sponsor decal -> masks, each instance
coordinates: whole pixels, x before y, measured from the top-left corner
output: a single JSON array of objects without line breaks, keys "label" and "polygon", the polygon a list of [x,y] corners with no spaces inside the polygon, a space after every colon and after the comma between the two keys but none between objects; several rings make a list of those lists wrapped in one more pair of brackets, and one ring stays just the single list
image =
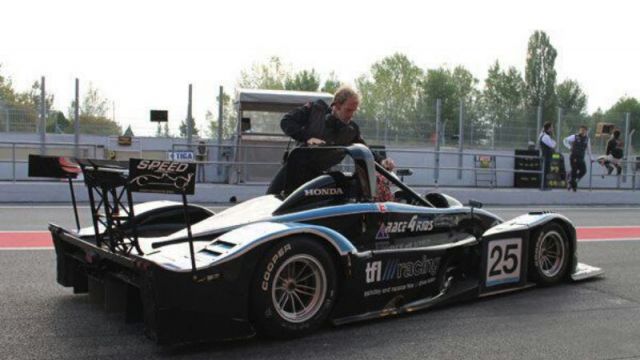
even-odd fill
[{"label": "sponsor decal", "polygon": [[393,233],[414,232],[429,231],[433,230],[434,226],[433,221],[428,219],[422,220],[418,218],[418,215],[414,215],[409,221],[390,221],[383,224],[385,231],[387,235]]},{"label": "sponsor decal", "polygon": [[152,160],[130,159],[129,169],[130,183],[130,191],[169,193],[180,194],[178,193],[193,194],[195,186],[195,164],[174,161]]},{"label": "sponsor decal", "polygon": [[274,254],[270,260],[264,273],[263,274],[261,288],[265,291],[267,291],[269,286],[269,280],[271,279],[271,275],[277,261],[283,257],[291,248],[291,244],[287,244],[282,247]]},{"label": "sponsor decal", "polygon": [[440,262],[440,257],[433,258],[429,258],[424,254],[420,260],[401,262],[395,259],[384,261],[384,267],[382,260],[377,261],[367,262],[365,270],[365,280],[367,284],[393,280],[397,280],[408,279],[419,276],[425,276],[432,277],[436,275]]},{"label": "sponsor decal", "polygon": [[187,170],[189,164],[185,163],[175,162],[171,161],[151,160],[142,160],[137,164],[136,169],[141,170],[150,170],[161,173],[168,173],[183,172]]},{"label": "sponsor decal", "polygon": [[379,212],[384,213],[388,212],[387,211],[386,205],[383,203],[379,203],[377,204]]},{"label": "sponsor decal", "polygon": [[386,230],[386,225],[383,223],[382,223],[376,235],[375,239],[378,240],[386,240],[390,238],[389,235]]},{"label": "sponsor decal", "polygon": [[306,189],[304,193],[305,193],[305,196],[318,196],[337,195],[343,195],[344,193],[342,189],[340,188],[318,188],[316,189]]},{"label": "sponsor decal", "polygon": [[194,161],[195,159],[194,152],[192,151],[172,151],[167,153],[168,157],[168,160],[177,161]]}]

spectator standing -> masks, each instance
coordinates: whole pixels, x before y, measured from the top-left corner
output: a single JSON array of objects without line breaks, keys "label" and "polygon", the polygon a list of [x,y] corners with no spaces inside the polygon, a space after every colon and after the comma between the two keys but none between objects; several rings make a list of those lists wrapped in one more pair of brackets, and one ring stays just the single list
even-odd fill
[{"label": "spectator standing", "polygon": [[204,141],[199,141],[197,148],[196,159],[198,166],[197,174],[198,176],[198,182],[205,182],[205,163],[208,158],[208,149]]},{"label": "spectator standing", "polygon": [[547,179],[547,177],[550,171],[550,167],[553,154],[556,147],[556,143],[553,139],[553,130],[551,122],[548,121],[543,124],[543,129],[539,135],[538,141],[542,159],[543,163],[542,170],[543,168],[542,179],[542,190],[549,190]]},{"label": "spectator standing", "polygon": [[586,174],[585,154],[588,153],[591,162],[594,161],[591,150],[590,140],[588,136],[588,130],[585,125],[581,125],[577,134],[572,134],[565,138],[563,142],[565,146],[571,150],[570,157],[571,172],[570,179],[567,181],[569,190],[577,191],[577,184],[582,177]]}]

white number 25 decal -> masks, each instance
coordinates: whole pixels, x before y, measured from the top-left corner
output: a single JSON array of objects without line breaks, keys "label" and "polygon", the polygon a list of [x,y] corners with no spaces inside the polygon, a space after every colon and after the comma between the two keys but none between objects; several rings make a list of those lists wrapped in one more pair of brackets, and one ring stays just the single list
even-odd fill
[{"label": "white number 25 decal", "polygon": [[522,261],[522,238],[511,238],[513,239],[496,240],[490,241],[488,244],[486,278],[486,287],[512,283],[520,282],[521,265]]}]

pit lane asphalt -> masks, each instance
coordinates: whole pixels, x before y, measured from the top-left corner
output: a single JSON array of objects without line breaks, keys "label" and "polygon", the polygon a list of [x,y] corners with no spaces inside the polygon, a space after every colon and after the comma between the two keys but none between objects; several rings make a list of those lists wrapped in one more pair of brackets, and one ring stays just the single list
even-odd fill
[{"label": "pit lane asphalt", "polygon": [[[141,324],[125,324],[120,315],[104,313],[97,305],[89,303],[87,295],[75,295],[55,282],[55,256],[52,250],[0,251],[0,359],[65,359],[69,358],[132,359],[154,358],[199,359],[420,359],[469,359],[480,358],[503,359],[623,359],[640,358],[640,263],[640,241],[608,241],[579,244],[580,261],[606,269],[606,276],[601,279],[546,288],[540,288],[457,304],[403,316],[326,329],[304,338],[288,341],[273,341],[258,339],[225,343],[196,344],[166,347],[156,345],[144,337]],[[45,230],[48,220],[66,226],[74,226],[73,218],[69,207],[18,206],[14,207],[0,206],[0,230]],[[574,220],[576,226],[640,225],[640,207],[617,208],[563,208],[557,210]],[[519,208],[487,209],[507,219],[530,209]],[[89,225],[88,218],[83,215],[82,224]]]}]

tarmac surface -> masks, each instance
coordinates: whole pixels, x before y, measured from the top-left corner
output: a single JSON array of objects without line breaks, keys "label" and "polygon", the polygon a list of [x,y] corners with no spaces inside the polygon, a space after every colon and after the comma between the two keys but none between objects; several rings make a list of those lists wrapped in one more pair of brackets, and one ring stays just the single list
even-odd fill
[{"label": "tarmac surface", "polygon": [[[584,282],[563,284],[548,288],[537,288],[438,308],[413,314],[333,328],[329,327],[307,337],[289,341],[274,341],[259,339],[221,343],[194,344],[178,346],[159,346],[144,337],[142,324],[126,324],[120,315],[106,313],[97,305],[90,303],[87,295],[73,295],[71,290],[58,285],[55,280],[55,253],[51,250],[0,250],[0,359],[147,359],[306,359],[542,359],[640,359],[640,235],[628,240],[581,241],[578,248],[580,261],[603,268],[606,272],[604,277]],[[25,205],[0,205],[0,232],[45,231],[47,222],[74,227],[73,215],[69,206]],[[569,216],[579,228],[609,226],[625,229],[640,227],[640,207],[564,207],[552,209]],[[487,207],[506,219],[540,207]],[[81,210],[81,224],[89,226],[88,207]]]}]

